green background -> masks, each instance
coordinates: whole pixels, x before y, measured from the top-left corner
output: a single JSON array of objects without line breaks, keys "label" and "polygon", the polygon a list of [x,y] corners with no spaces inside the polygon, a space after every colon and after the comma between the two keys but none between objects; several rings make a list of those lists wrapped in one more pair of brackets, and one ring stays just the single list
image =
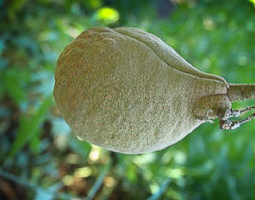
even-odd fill
[{"label": "green background", "polygon": [[[171,199],[175,200],[188,199],[194,200],[207,199],[255,199],[255,193],[255,120],[234,131],[220,131],[217,119],[214,124],[204,124],[183,140],[175,145],[159,152],[141,155],[126,155],[110,152],[77,139],[63,120],[55,105],[52,95],[54,80],[55,63],[62,50],[81,32],[91,27],[98,26],[116,27],[123,26],[137,27],[154,34],[161,38],[198,69],[221,76],[231,83],[255,83],[255,0],[233,0],[229,1],[211,0],[78,0],[12,0],[6,1],[0,0],[0,167],[0,199],[41,199],[45,200],[56,199],[151,199]],[[234,104],[234,108],[241,108],[255,104],[254,100]]]}]

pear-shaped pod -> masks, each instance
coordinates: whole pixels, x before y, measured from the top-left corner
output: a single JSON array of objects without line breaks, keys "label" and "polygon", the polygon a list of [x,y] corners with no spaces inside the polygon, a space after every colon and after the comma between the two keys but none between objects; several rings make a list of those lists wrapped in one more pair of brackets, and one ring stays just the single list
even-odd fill
[{"label": "pear-shaped pod", "polygon": [[158,38],[141,30],[132,28],[122,28],[114,30],[106,28],[92,28],[80,34],[69,46],[65,48],[58,60],[56,69],[54,95],[58,108],[76,135],[82,139],[110,150],[125,153],[143,153],[163,149],[179,141],[194,129],[206,120],[195,117],[194,112],[195,104],[200,97],[227,93],[227,83],[220,77],[200,72],[188,63],[171,48]]}]

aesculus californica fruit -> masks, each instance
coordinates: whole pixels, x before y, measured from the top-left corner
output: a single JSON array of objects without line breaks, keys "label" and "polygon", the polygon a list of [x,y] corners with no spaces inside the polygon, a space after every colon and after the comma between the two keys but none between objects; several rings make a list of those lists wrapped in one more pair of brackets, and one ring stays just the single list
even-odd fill
[{"label": "aesculus californica fruit", "polygon": [[199,71],[186,61],[169,46],[156,36],[136,28],[92,28],[83,32],[70,44],[64,50],[58,59],[55,78],[54,96],[58,107],[64,118],[78,137],[89,142],[113,151],[131,154],[151,152],[163,149],[181,140],[200,125],[219,117],[221,129],[233,129],[254,118],[255,114],[241,121],[232,121],[228,118],[239,116],[242,113],[252,110],[254,106],[243,110],[231,110],[231,103],[235,101],[243,101],[247,99],[255,99],[255,84],[229,84],[221,77]]}]

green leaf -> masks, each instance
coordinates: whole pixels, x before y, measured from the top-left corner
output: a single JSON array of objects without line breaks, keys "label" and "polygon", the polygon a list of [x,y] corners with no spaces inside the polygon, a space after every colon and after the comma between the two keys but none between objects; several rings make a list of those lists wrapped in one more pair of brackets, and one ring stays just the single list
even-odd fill
[{"label": "green leaf", "polygon": [[103,181],[105,177],[109,171],[112,165],[112,162],[111,161],[107,163],[104,167],[97,179],[93,186],[88,193],[88,195],[86,199],[86,200],[90,200],[94,199],[95,196],[97,192],[100,188],[102,185]]},{"label": "green leaf", "polygon": [[31,140],[29,144],[30,150],[35,154],[39,153],[40,149],[40,145],[41,139],[40,140],[41,132],[39,129],[37,129],[34,134],[34,136],[35,137],[31,138]]},{"label": "green leaf", "polygon": [[255,6],[255,0],[249,0],[254,6]]},{"label": "green leaf", "polygon": [[7,160],[11,159],[26,143],[35,137],[35,134],[39,132],[38,130],[42,121],[45,119],[46,114],[48,110],[52,104],[53,102],[53,98],[51,94],[50,96],[46,98],[39,108],[34,114],[34,115],[27,119],[23,116],[21,119],[20,124],[17,135],[9,153],[7,157]]},{"label": "green leaf", "polygon": [[7,92],[10,97],[18,104],[27,99],[27,93],[25,90],[25,86],[26,86],[28,81],[29,81],[29,73],[16,68],[12,68],[10,69],[9,69],[2,75],[2,79],[1,83],[3,88],[5,92]]},{"label": "green leaf", "polygon": [[148,200],[154,200],[159,199],[162,194],[164,193],[171,181],[171,179],[169,179],[165,181],[161,186],[158,191],[147,199]]},{"label": "green leaf", "polygon": [[46,189],[41,188],[37,188],[36,193],[36,195],[35,200],[51,200],[55,199],[56,195],[58,190],[61,189],[62,185],[62,183],[57,183],[55,184],[50,187]]},{"label": "green leaf", "polygon": [[112,8],[104,7],[105,8],[100,8],[96,13],[95,15],[97,20],[104,22],[106,24],[116,23],[119,19],[119,15],[118,11]]},{"label": "green leaf", "polygon": [[36,192],[36,195],[35,200],[52,200],[54,199],[54,195],[53,193],[49,193],[48,191],[42,189],[38,189]]},{"label": "green leaf", "polygon": [[91,146],[88,142],[84,141],[83,141],[79,139],[75,136],[72,136],[70,139],[70,143],[69,143],[71,148],[72,148],[73,151],[77,153],[84,158],[86,158],[90,152],[91,150]]}]

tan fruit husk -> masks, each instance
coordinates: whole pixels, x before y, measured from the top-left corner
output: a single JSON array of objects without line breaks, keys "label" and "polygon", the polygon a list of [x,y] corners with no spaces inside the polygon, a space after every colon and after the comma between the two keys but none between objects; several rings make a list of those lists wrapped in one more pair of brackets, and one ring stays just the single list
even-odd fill
[{"label": "tan fruit husk", "polygon": [[[227,93],[232,100],[236,99],[237,87],[229,86],[223,78],[198,71],[161,40],[153,35],[135,28],[119,28],[114,30],[106,28],[94,28],[81,33],[62,53],[58,60],[56,69],[54,95],[57,105],[63,116],[76,135],[82,139],[110,150],[125,153],[144,153],[159,150],[178,142],[198,126],[207,120],[196,117],[194,111],[199,103],[199,99],[205,96],[223,95],[227,98]],[[227,107],[232,104],[227,101]],[[226,100],[221,100],[224,105]],[[211,115],[215,118],[215,112]]]}]

